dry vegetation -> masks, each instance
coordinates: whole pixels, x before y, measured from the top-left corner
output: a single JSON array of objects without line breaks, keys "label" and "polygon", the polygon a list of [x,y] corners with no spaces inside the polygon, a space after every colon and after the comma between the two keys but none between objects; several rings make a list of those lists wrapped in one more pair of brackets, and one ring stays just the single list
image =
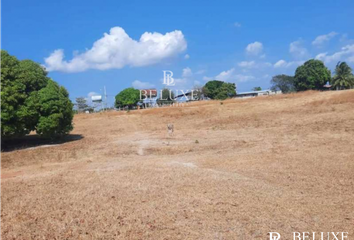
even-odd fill
[{"label": "dry vegetation", "polygon": [[[183,107],[107,113],[75,116],[75,134],[82,135],[82,139],[61,144],[16,150],[2,153],[2,192],[1,227],[2,239],[221,239],[267,239],[268,231],[277,231],[288,239],[294,231],[324,232],[333,231],[347,231],[351,240],[354,235],[354,90],[337,92],[307,92],[298,94],[237,100],[200,102]],[[167,137],[166,123],[174,123],[175,131],[173,138]]]}]

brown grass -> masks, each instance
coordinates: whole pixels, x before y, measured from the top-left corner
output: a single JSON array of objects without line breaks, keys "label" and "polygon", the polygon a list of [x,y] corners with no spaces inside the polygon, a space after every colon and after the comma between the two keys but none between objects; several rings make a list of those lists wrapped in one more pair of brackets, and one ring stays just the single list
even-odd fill
[{"label": "brown grass", "polygon": [[[165,108],[123,112],[114,112],[75,116],[73,134],[83,135],[82,139],[53,146],[25,149],[2,153],[1,235],[4,239],[268,239],[267,232],[276,231],[289,240],[293,231],[323,232],[332,231],[349,231],[349,239],[354,237],[354,90],[334,92],[308,92],[287,95],[222,101],[195,102],[181,108]],[[173,123],[175,128],[174,137],[168,138],[166,123]]]}]

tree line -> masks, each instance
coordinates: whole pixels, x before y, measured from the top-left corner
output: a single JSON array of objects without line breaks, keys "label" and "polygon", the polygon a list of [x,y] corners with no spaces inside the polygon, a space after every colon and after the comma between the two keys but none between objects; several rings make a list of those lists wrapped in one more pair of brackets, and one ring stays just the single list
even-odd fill
[{"label": "tree line", "polygon": [[[335,69],[333,77],[331,75],[331,71],[325,66],[323,62],[319,60],[312,59],[307,61],[296,69],[294,76],[291,76],[283,74],[274,76],[271,80],[271,90],[276,91],[281,91],[285,93],[310,90],[324,90],[329,88],[325,86],[328,82],[332,89],[340,90],[352,88],[354,87],[354,76],[351,69],[346,62],[338,62]],[[237,96],[236,95],[236,86],[234,83],[230,83],[218,80],[211,80],[201,87],[195,87],[194,90],[197,98],[206,98],[218,100],[223,100]],[[132,88],[126,88],[115,96],[115,107],[120,108],[132,108],[142,102],[140,98],[140,90]],[[168,96],[169,89],[164,88],[162,91],[163,99],[168,99],[166,100],[157,99],[157,104],[169,104],[175,102],[174,97]],[[258,91],[262,90],[261,87],[254,87],[252,91]]]},{"label": "tree line", "polygon": [[331,75],[331,71],[325,66],[323,62],[319,60],[311,59],[306,62],[302,65],[297,68],[294,76],[283,75],[277,75],[272,78],[271,83],[271,90],[280,90],[284,93],[295,92],[299,91],[312,90],[323,90],[327,88],[325,86],[328,82],[332,89],[340,90],[349,89],[354,87],[354,76],[350,67],[346,62],[338,62],[335,69],[333,77]]},{"label": "tree line", "polygon": [[[193,99],[197,100],[203,98],[208,98],[213,99],[222,100],[236,96],[236,87],[235,83],[228,83],[223,81],[215,80],[211,80],[202,87],[194,87],[193,92]],[[138,105],[142,105],[143,101],[141,97],[141,93],[140,90],[133,88],[127,88],[119,92],[115,97],[115,108],[126,108],[131,109]],[[161,105],[171,104],[175,102],[175,95],[173,91],[167,88],[161,90],[160,96],[156,97],[156,104]]]}]

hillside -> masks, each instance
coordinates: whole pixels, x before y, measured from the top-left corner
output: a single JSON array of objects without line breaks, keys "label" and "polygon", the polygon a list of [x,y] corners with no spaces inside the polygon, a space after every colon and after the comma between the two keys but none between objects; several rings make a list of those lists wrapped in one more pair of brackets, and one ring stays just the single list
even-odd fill
[{"label": "hillside", "polygon": [[[67,142],[50,145],[44,144],[5,152],[1,153],[2,167],[2,216],[1,229],[3,239],[57,238],[65,239],[267,239],[267,232],[274,231],[290,237],[293,231],[337,231],[349,232],[349,237],[354,235],[354,90],[325,92],[307,92],[295,94],[232,100],[196,102],[180,107],[159,108],[126,112],[113,112],[75,115],[73,133]],[[173,123],[175,131],[172,137],[167,136],[167,123]]]}]

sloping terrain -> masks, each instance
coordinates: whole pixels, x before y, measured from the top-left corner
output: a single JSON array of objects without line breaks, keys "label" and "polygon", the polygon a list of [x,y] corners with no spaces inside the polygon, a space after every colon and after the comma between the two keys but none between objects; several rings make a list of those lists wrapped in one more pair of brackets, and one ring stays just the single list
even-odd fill
[{"label": "sloping terrain", "polygon": [[[276,231],[289,240],[293,231],[324,232],[349,232],[349,237],[354,237],[354,90],[333,92],[306,92],[296,94],[221,101],[196,102],[184,106],[123,112],[114,112],[76,115],[73,134],[80,137],[75,140],[53,145],[44,145],[3,152],[2,157],[1,231],[3,239],[237,239],[268,239],[267,232]],[[167,123],[174,123],[174,136],[167,136]]]}]

